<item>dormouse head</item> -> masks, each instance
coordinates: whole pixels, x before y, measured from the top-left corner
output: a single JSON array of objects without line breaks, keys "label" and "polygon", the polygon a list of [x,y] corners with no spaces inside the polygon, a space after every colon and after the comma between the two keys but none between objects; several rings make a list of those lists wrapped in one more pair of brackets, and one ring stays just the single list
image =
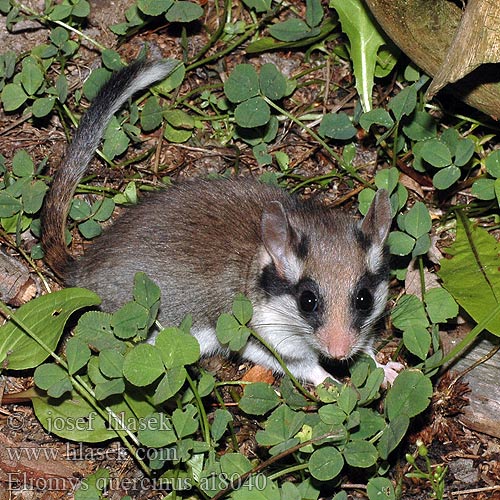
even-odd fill
[{"label": "dormouse head", "polygon": [[329,209],[315,204],[300,204],[288,207],[277,201],[269,203],[263,211],[261,222],[261,232],[264,251],[261,258],[261,272],[259,285],[266,297],[265,306],[258,314],[257,322],[265,326],[269,339],[272,335],[275,342],[287,343],[286,351],[296,349],[298,358],[305,341],[315,350],[327,357],[339,359],[347,359],[361,351],[370,349],[372,340],[370,334],[373,325],[380,316],[386,304],[388,283],[388,255],[385,244],[392,220],[388,192],[379,189],[368,212],[362,221],[358,222],[342,211]]}]

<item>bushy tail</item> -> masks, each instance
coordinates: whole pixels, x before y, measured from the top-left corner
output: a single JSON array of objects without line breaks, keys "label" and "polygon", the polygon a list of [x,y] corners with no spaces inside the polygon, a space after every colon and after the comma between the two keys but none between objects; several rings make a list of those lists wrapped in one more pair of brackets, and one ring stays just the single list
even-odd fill
[{"label": "bushy tail", "polygon": [[52,185],[45,199],[41,215],[42,229],[42,245],[45,255],[45,261],[57,275],[61,275],[71,257],[66,246],[65,239],[66,221],[71,201],[77,186],[84,175],[108,124],[115,112],[136,92],[167,76],[177,66],[177,62],[173,60],[151,62],[138,61],[113,74],[108,82],[104,84],[88,110],[81,119],[79,126],[54,177]]}]

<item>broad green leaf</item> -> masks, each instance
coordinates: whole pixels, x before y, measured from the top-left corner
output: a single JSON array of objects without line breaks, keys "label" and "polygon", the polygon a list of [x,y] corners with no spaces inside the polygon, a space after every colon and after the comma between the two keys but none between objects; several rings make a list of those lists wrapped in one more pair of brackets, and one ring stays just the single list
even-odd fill
[{"label": "broad green leaf", "polygon": [[[38,419],[46,430],[62,438],[78,442],[95,443],[106,441],[117,437],[117,433],[108,427],[109,422],[101,417],[89,403],[76,392],[71,392],[71,397],[55,402],[48,397],[44,396],[36,397],[32,399],[33,408]],[[115,406],[114,410],[119,412],[125,408]]]},{"label": "broad green leaf", "polygon": [[214,417],[212,424],[210,428],[212,437],[214,440],[218,442],[227,429],[229,423],[233,421],[232,414],[228,411],[219,408],[215,410]]},{"label": "broad green leaf", "polygon": [[178,129],[166,122],[164,130],[164,137],[170,142],[179,144],[185,142],[190,139],[193,133],[192,130]]},{"label": "broad green leaf", "polygon": [[172,415],[172,422],[174,426],[176,433],[179,438],[183,438],[189,435],[193,434],[197,431],[199,422],[198,423],[197,410],[193,404],[189,404],[185,406],[183,410],[179,409],[179,408],[174,411]]},{"label": "broad green leaf", "polygon": [[266,12],[270,9],[271,5],[271,0],[243,0],[243,3],[247,5],[249,8],[253,9],[258,13]]},{"label": "broad green leaf", "polygon": [[[76,288],[68,288],[39,297],[23,305],[12,316],[21,322],[42,340],[48,348],[54,351],[62,334],[67,320],[76,310],[100,304],[100,299],[96,294],[87,290]],[[4,367],[15,370],[29,369],[39,365],[51,354],[46,351],[11,319],[0,328],[0,357],[3,361]]]},{"label": "broad green leaf", "polygon": [[16,176],[21,177],[29,177],[33,176],[34,172],[34,164],[32,159],[26,150],[22,149],[16,152],[13,158],[12,163],[12,171]]},{"label": "broad green leaf", "polygon": [[[440,260],[441,268],[438,274],[443,281],[444,287],[451,293],[454,298],[476,322],[481,322],[492,310],[498,306],[500,294],[500,258],[500,243],[485,230],[470,223],[465,216],[458,216],[457,221],[457,233],[455,241],[446,251],[452,258]],[[500,317],[494,317],[487,326],[488,330],[496,335],[500,335]]]},{"label": "broad green leaf", "polygon": [[160,299],[161,294],[160,289],[156,283],[152,280],[143,272],[137,272],[134,277],[134,285],[133,294],[135,301],[146,308],[149,308],[156,304]]},{"label": "broad green leaf", "polygon": [[193,2],[182,0],[176,0],[173,4],[167,11],[165,15],[166,19],[170,22],[174,22],[187,23],[191,22],[203,16],[203,10],[201,6]]},{"label": "broad green leaf", "polygon": [[43,82],[43,74],[38,65],[33,63],[24,64],[20,76],[22,85],[24,89],[29,96],[33,96],[41,86]]},{"label": "broad green leaf", "polygon": [[72,16],[80,17],[82,18],[86,18],[90,13],[90,7],[89,3],[85,0],[78,0],[74,5],[72,11]]},{"label": "broad green leaf", "polygon": [[125,358],[123,368],[123,374],[130,383],[136,386],[141,387],[148,385],[155,381],[164,372],[164,368],[160,352],[156,347],[148,344],[137,344],[132,350],[128,352]]},{"label": "broad green leaf", "polygon": [[386,189],[390,195],[396,188],[398,184],[400,174],[397,168],[392,167],[387,169],[383,169],[378,172],[375,177],[375,184],[378,189]]},{"label": "broad green leaf", "polygon": [[431,343],[431,336],[425,327],[421,326],[413,326],[405,328],[403,332],[403,341],[406,348],[413,354],[423,360],[425,360],[429,351]]},{"label": "broad green leaf", "polygon": [[123,372],[124,356],[120,353],[114,350],[104,350],[99,353],[99,369],[106,377],[111,378],[117,378],[121,377]]},{"label": "broad green leaf", "polygon": [[69,215],[73,220],[78,221],[87,219],[91,214],[91,208],[89,204],[85,200],[77,198],[72,201],[70,208]]},{"label": "broad green leaf", "polygon": [[259,89],[259,78],[256,71],[252,65],[248,64],[239,64],[233,70],[224,84],[224,90],[225,94],[230,101],[234,103],[239,103],[258,95]]},{"label": "broad green leaf", "polygon": [[102,228],[99,223],[92,219],[90,219],[85,221],[78,225],[78,228],[83,237],[87,239],[92,239],[98,236],[102,233]]},{"label": "broad green leaf", "polygon": [[104,134],[104,141],[102,149],[103,150],[103,154],[112,159],[121,154],[124,153],[129,145],[130,141],[120,125],[117,118],[113,116]]},{"label": "broad green leaf", "polygon": [[106,49],[102,51],[101,55],[104,66],[113,71],[117,71],[124,67],[124,64],[121,59],[119,53],[114,50]]},{"label": "broad green leaf", "polygon": [[74,374],[75,373],[88,363],[91,355],[91,352],[86,343],[85,343],[77,337],[73,337],[67,340],[66,347],[66,357],[68,365],[68,369],[70,374]]},{"label": "broad green leaf", "polygon": [[257,442],[263,446],[272,446],[283,442],[296,435],[300,430],[304,422],[305,416],[303,412],[297,412],[292,410],[286,405],[281,405],[275,410],[274,410],[265,423],[265,429],[257,431],[256,438]]},{"label": "broad green leaf", "polygon": [[406,434],[410,421],[407,415],[402,414],[394,417],[384,430],[377,446],[380,456],[383,460],[387,460],[389,455],[398,445]]},{"label": "broad green leaf", "polygon": [[153,448],[158,448],[166,446],[175,442],[177,438],[173,430],[171,420],[163,413],[155,412],[150,415],[141,421],[137,436],[141,444]]},{"label": "broad green leaf", "polygon": [[427,290],[424,297],[427,312],[432,323],[445,323],[448,319],[457,317],[458,313],[458,305],[450,293],[443,288],[439,287]]},{"label": "broad green leaf", "polygon": [[271,117],[271,114],[269,106],[261,97],[254,97],[239,103],[234,112],[234,117],[237,124],[242,127],[247,128],[253,128],[262,126],[268,123]]},{"label": "broad green leaf", "polygon": [[159,99],[155,96],[151,96],[145,103],[143,109],[141,113],[141,125],[144,131],[149,131],[153,130],[161,125],[163,117],[162,113],[163,110],[159,103]]},{"label": "broad green leaf", "polygon": [[54,363],[46,363],[48,364],[43,364],[37,367],[34,373],[34,380],[36,385],[41,389],[46,391],[54,384],[63,380],[67,378],[67,374],[65,370],[60,366]]},{"label": "broad green leaf", "polygon": [[412,85],[407,87],[401,91],[394,97],[393,97],[388,104],[388,108],[392,111],[395,117],[396,121],[400,121],[403,116],[407,116],[411,114],[415,109],[417,101],[417,92],[416,87]]},{"label": "broad green leaf", "polygon": [[268,384],[262,382],[258,382],[245,386],[243,397],[239,400],[239,407],[246,413],[257,415],[263,415],[275,407],[279,404],[279,399],[274,389]]},{"label": "broad green leaf", "polygon": [[286,88],[287,86],[286,79],[273,63],[266,63],[261,67],[259,79],[260,89],[265,96],[274,101],[281,99],[286,95]]},{"label": "broad green leaf", "polygon": [[1,100],[4,108],[7,112],[13,111],[19,108],[28,98],[20,84],[14,83],[9,83],[3,88],[1,96]]},{"label": "broad green leaf", "polygon": [[113,334],[111,322],[113,315],[99,311],[89,311],[82,316],[79,321],[75,331],[75,337],[77,337],[97,351],[108,349],[113,349],[123,353],[125,349],[125,344],[117,339]]},{"label": "broad green leaf", "polygon": [[366,112],[370,111],[372,106],[372,90],[374,82],[374,75],[377,58],[377,53],[380,47],[386,43],[369,11],[361,0],[330,0],[330,7],[332,7],[337,11],[342,27],[343,32],[348,36],[350,43],[350,52],[356,83],[356,88],[360,96],[363,109]]},{"label": "broad green leaf", "polygon": [[321,4],[321,0],[306,0],[306,21],[308,25],[312,28],[317,26],[321,23],[324,14],[323,9]]},{"label": "broad green leaf", "polygon": [[481,200],[491,200],[495,198],[495,180],[487,178],[478,178],[473,184],[471,190],[471,194],[475,196]]},{"label": "broad green leaf", "polygon": [[281,500],[280,491],[278,485],[264,474],[263,473],[251,475],[244,483],[241,487],[234,492],[230,497],[234,500]]},{"label": "broad green leaf", "polygon": [[195,121],[193,117],[189,114],[184,111],[177,109],[165,111],[164,115],[167,122],[175,128],[188,130],[192,130],[195,126]]},{"label": "broad green leaf", "polygon": [[357,131],[347,114],[343,112],[337,113],[329,113],[323,116],[319,128],[320,135],[338,140],[347,140],[351,139],[356,135]]},{"label": "broad green leaf", "polygon": [[101,200],[94,202],[91,208],[91,212],[93,213],[92,218],[97,221],[103,222],[109,219],[114,211],[115,205],[114,201],[110,198],[105,197]]},{"label": "broad green leaf", "polygon": [[344,463],[342,455],[336,448],[330,447],[324,447],[316,450],[311,456],[309,460],[309,471],[313,477],[321,481],[328,481],[333,479],[339,475],[343,467]]},{"label": "broad green leaf", "polygon": [[450,150],[447,145],[437,139],[431,139],[423,143],[420,153],[423,159],[429,163],[433,166],[437,168],[442,168],[448,166],[452,163],[452,159]]},{"label": "broad green leaf", "polygon": [[245,325],[250,321],[252,317],[253,311],[252,305],[249,299],[247,299],[243,294],[238,294],[235,298],[232,305],[232,310],[233,314],[236,319],[240,324]]},{"label": "broad green leaf", "polygon": [[403,232],[399,231],[394,231],[389,234],[387,242],[389,246],[390,254],[402,256],[407,255],[412,251],[415,245],[415,239]]},{"label": "broad green leaf", "polygon": [[396,496],[393,485],[390,480],[384,477],[374,477],[369,480],[367,484],[367,492],[369,500],[396,500]]},{"label": "broad green leaf", "polygon": [[163,403],[177,394],[184,384],[187,374],[186,369],[183,367],[176,367],[168,370],[167,372],[162,378],[157,387],[153,397],[153,403],[156,405]]},{"label": "broad green leaf", "polygon": [[415,416],[422,412],[428,407],[433,390],[431,381],[418,370],[414,369],[408,369],[400,373],[396,378],[386,398],[386,409],[390,422],[401,415],[405,415],[410,418]]},{"label": "broad green leaf", "polygon": [[48,189],[47,185],[42,181],[38,180],[30,184],[24,189],[22,191],[22,199],[24,212],[29,214],[33,214],[39,211],[43,203],[44,196]]},{"label": "broad green leaf", "polygon": [[447,167],[442,169],[435,174],[433,178],[433,184],[436,189],[443,190],[447,189],[453,185],[460,177],[461,173],[459,168],[453,165]]},{"label": "broad green leaf", "polygon": [[394,326],[399,329],[405,331],[403,330],[414,328],[428,327],[429,325],[423,304],[416,295],[405,294],[398,301],[392,312],[392,318]]},{"label": "broad green leaf", "polygon": [[313,37],[317,35],[320,30],[317,28],[310,28],[303,20],[296,18],[289,18],[288,20],[274,24],[269,27],[269,33],[275,38],[284,42],[292,42]]},{"label": "broad green leaf", "polygon": [[380,125],[386,128],[390,128],[395,124],[391,117],[389,113],[384,109],[380,108],[376,108],[362,114],[359,121],[360,124],[367,132],[373,124]]},{"label": "broad green leaf", "polygon": [[157,336],[155,344],[159,350],[164,364],[168,369],[192,364],[199,360],[200,354],[200,347],[197,339],[190,335],[188,335],[178,328],[171,327],[161,331]]},{"label": "broad green leaf", "polygon": [[455,154],[454,163],[457,166],[461,167],[467,164],[471,159],[474,152],[475,146],[473,141],[468,138],[460,140],[457,146]]},{"label": "broad green leaf", "polygon": [[500,150],[496,150],[489,154],[485,161],[486,169],[492,176],[496,178],[500,178]]},{"label": "broad green leaf", "polygon": [[424,203],[420,202],[416,202],[414,206],[409,210],[405,217],[405,231],[415,238],[418,238],[424,234],[428,233],[432,227],[432,221],[428,209]]},{"label": "broad green leaf", "polygon": [[111,73],[110,71],[104,68],[98,68],[92,71],[92,72],[85,82],[83,86],[83,93],[87,99],[92,100],[96,97],[97,93],[107,80],[109,80]]},{"label": "broad green leaf", "polygon": [[353,467],[368,468],[375,464],[378,458],[378,452],[376,447],[370,442],[362,440],[354,440],[347,443],[343,453],[346,462]]},{"label": "broad green leaf", "polygon": [[141,305],[135,302],[128,302],[121,307],[118,311],[114,313],[111,321],[111,325],[113,328],[115,336],[121,339],[128,339],[137,335],[140,331],[146,327],[148,319],[148,310]]},{"label": "broad green leaf", "polygon": [[137,5],[141,12],[151,16],[158,16],[162,14],[168,10],[172,6],[174,2],[173,0],[138,0]]},{"label": "broad green leaf", "polygon": [[43,97],[35,100],[33,104],[32,109],[33,115],[37,118],[41,118],[47,116],[52,110],[54,106],[55,102],[55,97]]},{"label": "broad green leaf", "polygon": [[415,141],[424,141],[436,137],[436,124],[432,116],[426,112],[416,111],[411,120],[407,125],[403,126],[403,131],[408,138]]},{"label": "broad green leaf", "polygon": [[337,403],[340,408],[344,411],[347,416],[353,411],[357,404],[359,395],[357,393],[354,389],[346,385],[344,385],[341,390],[338,399]]},{"label": "broad green leaf", "polygon": [[122,394],[125,392],[126,387],[123,378],[114,378],[116,379],[106,380],[96,384],[95,389],[95,396],[97,400],[101,401],[113,395]]}]

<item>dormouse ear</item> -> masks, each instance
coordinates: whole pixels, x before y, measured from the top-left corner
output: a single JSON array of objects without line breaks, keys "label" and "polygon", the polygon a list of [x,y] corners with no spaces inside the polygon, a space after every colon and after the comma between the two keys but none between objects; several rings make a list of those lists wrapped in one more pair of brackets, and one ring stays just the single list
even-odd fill
[{"label": "dormouse ear", "polygon": [[294,231],[289,221],[283,206],[279,201],[272,201],[264,209],[261,218],[261,232],[263,244],[270,255],[280,276],[284,278],[290,278],[296,259],[293,249],[293,243],[295,236]]},{"label": "dormouse ear", "polygon": [[380,245],[384,244],[390,229],[392,221],[391,208],[388,191],[384,189],[377,190],[377,192],[367,213],[361,223],[361,230],[366,236],[370,238],[375,245]]}]

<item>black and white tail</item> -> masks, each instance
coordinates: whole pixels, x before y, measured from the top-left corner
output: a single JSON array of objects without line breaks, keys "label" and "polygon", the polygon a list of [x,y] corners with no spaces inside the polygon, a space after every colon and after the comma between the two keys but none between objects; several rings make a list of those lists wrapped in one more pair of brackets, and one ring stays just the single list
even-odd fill
[{"label": "black and white tail", "polygon": [[100,90],[90,107],[80,120],[79,126],[54,177],[52,185],[45,199],[41,215],[42,229],[42,245],[45,255],[45,261],[57,275],[62,275],[64,269],[71,258],[65,242],[66,221],[71,201],[77,186],[86,172],[89,164],[112,117],[133,94],[164,78],[174,70],[178,63],[174,60],[166,60],[152,62],[140,61],[133,63],[113,74]]}]

